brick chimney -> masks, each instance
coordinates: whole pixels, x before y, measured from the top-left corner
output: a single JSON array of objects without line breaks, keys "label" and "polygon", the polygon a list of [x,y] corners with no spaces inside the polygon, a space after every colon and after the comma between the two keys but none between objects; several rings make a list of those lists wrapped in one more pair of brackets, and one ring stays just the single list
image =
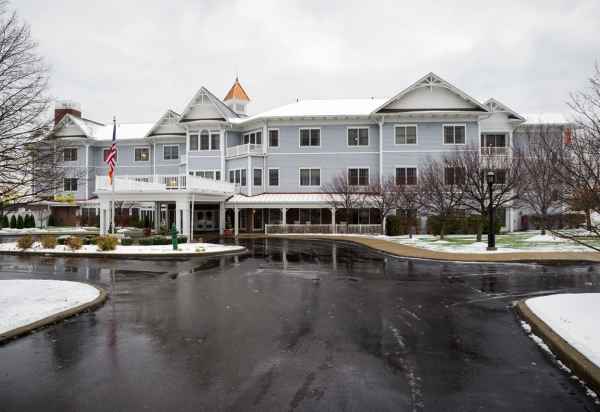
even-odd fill
[{"label": "brick chimney", "polygon": [[67,114],[70,114],[76,117],[81,118],[81,108],[80,104],[74,101],[64,100],[55,102],[54,119],[54,125],[58,124],[63,117]]}]

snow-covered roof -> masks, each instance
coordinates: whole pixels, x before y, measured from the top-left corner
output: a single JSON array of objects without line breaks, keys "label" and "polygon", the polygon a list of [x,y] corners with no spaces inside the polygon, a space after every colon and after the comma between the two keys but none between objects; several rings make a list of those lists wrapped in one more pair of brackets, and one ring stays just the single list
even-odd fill
[{"label": "snow-covered roof", "polygon": [[240,123],[263,118],[312,117],[359,116],[367,116],[371,114],[373,110],[386,101],[388,100],[384,98],[370,98],[366,99],[327,99],[303,100],[275,108],[246,118],[234,119],[229,120],[234,123]]},{"label": "snow-covered roof", "polygon": [[[154,124],[152,123],[117,123],[116,134],[116,139],[143,139]],[[101,126],[97,125],[90,126],[92,131],[91,135],[94,139],[101,140],[112,140],[113,126],[114,125],[110,124]]]},{"label": "snow-covered roof", "polygon": [[253,196],[247,196],[240,194],[235,195],[227,201],[227,203],[240,204],[260,204],[264,203],[275,204],[325,204],[329,202],[329,195],[321,193],[269,193]]},{"label": "snow-covered roof", "polygon": [[530,125],[551,124],[558,125],[571,124],[575,122],[563,113],[529,113],[527,114],[523,114],[523,116],[526,120],[524,124],[526,125]]}]

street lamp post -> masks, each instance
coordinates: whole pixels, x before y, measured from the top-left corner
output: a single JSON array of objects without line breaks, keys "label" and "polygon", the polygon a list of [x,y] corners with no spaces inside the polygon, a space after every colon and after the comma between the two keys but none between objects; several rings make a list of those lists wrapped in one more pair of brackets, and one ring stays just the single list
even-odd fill
[{"label": "street lamp post", "polygon": [[496,251],[495,238],[495,211],[493,205],[493,185],[495,182],[495,175],[494,171],[489,171],[487,174],[487,179],[489,194],[489,199],[488,215],[489,219],[488,236],[488,242],[487,251]]}]

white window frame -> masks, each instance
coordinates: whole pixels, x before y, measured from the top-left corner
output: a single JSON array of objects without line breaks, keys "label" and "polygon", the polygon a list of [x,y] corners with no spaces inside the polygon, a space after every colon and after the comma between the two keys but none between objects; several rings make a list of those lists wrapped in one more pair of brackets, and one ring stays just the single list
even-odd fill
[{"label": "white window frame", "polygon": [[[62,148],[62,161],[68,163],[77,162],[79,157],[78,148],[79,147],[66,147]],[[64,154],[65,150],[75,150],[75,160],[65,160],[64,158]]]},{"label": "white window frame", "polygon": [[[322,177],[321,168],[317,167],[308,167],[304,166],[306,167],[299,167],[298,170],[298,183],[299,187],[321,187],[321,183]],[[303,170],[305,169],[309,170],[309,184],[307,185],[302,185],[301,182],[301,170]],[[312,179],[312,175],[311,170],[319,170],[319,185],[312,185],[311,183]]]},{"label": "white window frame", "polygon": [[[179,145],[173,144],[167,144],[163,145],[163,161],[176,161],[180,160],[181,156]],[[165,149],[168,147],[177,147],[178,151],[177,149],[178,157],[175,159],[166,159],[165,156]]]},{"label": "white window frame", "polygon": [[419,184],[419,170],[417,166],[413,165],[397,165],[395,166],[394,167],[394,182],[397,186],[396,180],[397,176],[396,173],[396,169],[407,169],[412,168],[410,169],[415,169],[416,173],[416,181],[415,185],[411,185],[407,184],[403,186],[413,187]]},{"label": "white window frame", "polygon": [[[348,126],[346,130],[346,144],[348,148],[370,147],[370,131],[368,126]],[[354,145],[350,145],[348,141],[349,137],[349,130],[352,129],[356,129],[358,132],[358,144]],[[360,130],[362,129],[366,129],[367,131],[367,144],[365,145],[361,145],[360,142]]]},{"label": "white window frame", "polygon": [[[209,150],[212,151],[216,151],[220,150],[221,138],[222,138],[221,133],[220,131],[216,130],[212,130],[210,131],[209,132]],[[214,135],[218,135],[219,143],[217,148],[213,147],[213,137]]]},{"label": "white window frame", "polygon": [[[105,152],[110,152],[111,148],[109,147],[106,147],[102,148],[102,162],[105,163],[106,163],[106,159]],[[119,158],[119,154],[118,149],[116,155],[115,159],[115,163],[117,163]]]},{"label": "white window frame", "polygon": [[[133,158],[134,162],[143,162],[141,163],[149,162],[150,160],[150,147],[148,146],[134,146],[134,154]],[[147,149],[148,151],[148,159],[146,160],[136,160],[136,150],[139,149]]]},{"label": "white window frame", "polygon": [[[322,144],[322,138],[323,138],[322,134],[321,127],[300,127],[298,130],[298,139],[299,148],[321,148]],[[309,130],[309,144],[310,142],[310,131],[313,130],[319,130],[319,145],[311,145],[303,146],[301,143],[301,131],[303,130]]]},{"label": "white window frame", "polygon": [[[262,144],[264,137],[262,131],[262,129],[257,129],[252,131],[243,133],[241,139],[242,144],[262,145]],[[259,132],[261,136],[261,141],[260,143],[256,143],[256,138],[258,135]],[[248,143],[244,143],[244,139],[247,135],[248,137]],[[251,140],[251,138],[254,134],[255,140],[254,144]]]},{"label": "white window frame", "polygon": [[[348,185],[354,187],[368,187],[370,184],[371,176],[370,167],[366,166],[349,166],[351,167],[347,167],[346,173],[346,177],[348,180]],[[358,179],[359,181],[357,185],[352,185],[350,184],[350,180],[349,171],[352,169],[357,169],[358,171]],[[360,182],[360,169],[367,169],[368,171],[368,180],[367,185],[361,185]]]},{"label": "white window frame", "polygon": [[[221,173],[221,169],[192,169],[194,170],[189,170],[188,173],[191,176],[196,177],[207,178],[202,176],[198,176],[197,173],[202,173],[206,174],[208,172],[212,172],[213,174],[213,178],[212,180],[220,181],[222,179],[216,179],[216,173]],[[220,178],[223,176],[219,176]]]},{"label": "white window frame", "polygon": [[[200,132],[198,131],[194,132],[189,133],[189,151],[191,152],[195,152],[199,151],[200,145]],[[197,141],[197,148],[195,149],[192,148],[192,136],[195,136]]]},{"label": "white window frame", "polygon": [[[395,146],[415,146],[419,144],[419,134],[418,125],[416,124],[395,124],[394,127],[394,132],[393,137]],[[416,139],[415,143],[397,143],[396,140],[396,129],[399,128],[405,128],[407,127],[415,127],[415,135]],[[442,127],[442,131],[443,133],[443,129]]]},{"label": "white window frame", "polygon": [[[268,168],[267,185],[267,186],[272,187],[279,187],[280,185],[280,168]],[[271,185],[270,176],[270,171],[272,170],[277,170],[277,185]]]},{"label": "white window frame", "polygon": [[[447,124],[442,124],[442,141],[443,145],[448,146],[465,146],[467,142],[467,128],[466,123],[449,123]],[[464,135],[464,143],[455,143],[455,133],[454,136],[454,143],[445,143],[445,132],[444,132],[446,127],[457,127],[455,126],[460,126],[464,127],[465,132]]]},{"label": "white window frame", "polygon": [[[257,187],[258,187],[262,186],[263,182],[263,169],[261,168],[252,167],[252,186]],[[260,171],[260,178],[261,180],[260,184],[256,185],[254,180],[255,176],[255,171],[258,170]]]},{"label": "white window frame", "polygon": [[[79,185],[78,178],[72,177],[63,177],[63,192],[68,193],[76,193],[78,190]],[[66,190],[65,187],[65,181],[67,180],[71,180],[69,181],[75,180],[77,188],[74,190]]]},{"label": "white window frame", "polygon": [[[268,137],[267,143],[268,147],[274,147],[279,148],[280,146],[280,129],[278,128],[269,128],[267,132],[267,139]],[[279,143],[275,146],[271,145],[270,136],[270,132],[272,131],[277,131],[277,143]]]}]

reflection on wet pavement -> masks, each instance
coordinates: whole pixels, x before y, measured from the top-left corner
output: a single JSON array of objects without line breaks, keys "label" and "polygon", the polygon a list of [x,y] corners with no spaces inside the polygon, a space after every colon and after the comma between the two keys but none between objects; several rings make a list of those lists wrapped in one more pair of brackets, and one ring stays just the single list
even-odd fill
[{"label": "reflection on wet pavement", "polygon": [[130,261],[91,259],[1,257],[0,278],[46,278],[85,281],[104,287],[112,294],[107,304],[95,312],[84,314],[0,347],[0,410],[261,410],[594,410],[595,404],[535,346],[520,329],[510,306],[515,299],[558,291],[600,291],[600,265],[556,266],[444,263],[388,257],[348,244],[331,241],[245,240],[250,253],[244,256],[174,261]]}]

